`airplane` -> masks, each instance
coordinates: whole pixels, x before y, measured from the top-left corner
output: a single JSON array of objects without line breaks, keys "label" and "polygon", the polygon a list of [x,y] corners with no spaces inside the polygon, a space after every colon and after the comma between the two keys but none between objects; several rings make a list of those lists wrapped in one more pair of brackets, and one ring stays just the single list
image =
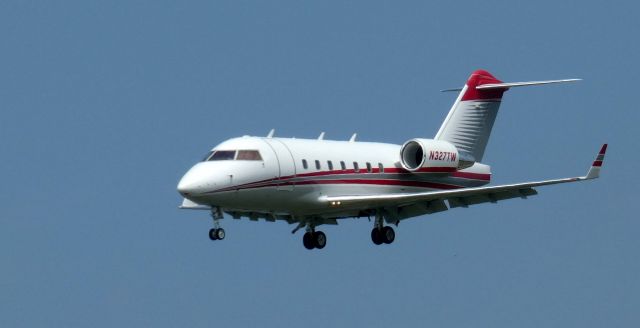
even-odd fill
[{"label": "airplane", "polygon": [[475,70],[462,88],[442,91],[459,91],[457,98],[433,139],[413,138],[401,145],[384,143],[356,141],[356,133],[348,141],[324,140],[324,132],[316,139],[276,138],[272,129],[266,137],[245,136],[227,140],[214,147],[203,160],[189,169],[179,182],[177,190],[184,199],[180,208],[210,211],[214,223],[208,234],[211,240],[223,240],[226,232],[219,223],[226,213],[236,220],[244,217],[254,221],[261,219],[271,222],[282,220],[296,225],[293,234],[304,227],[303,244],[306,249],[323,249],[327,242],[327,236],[316,228],[322,225],[337,225],[339,220],[350,218],[374,218],[371,239],[375,245],[390,244],[395,240],[395,231],[390,225],[398,226],[401,220],[482,203],[493,203],[512,198],[526,198],[537,194],[536,187],[555,184],[583,181],[598,178],[607,146],[603,145],[585,176],[492,186],[486,186],[490,181],[492,172],[489,165],[481,163],[504,92],[512,88],[518,87],[579,81],[575,79],[504,83],[485,70]]}]

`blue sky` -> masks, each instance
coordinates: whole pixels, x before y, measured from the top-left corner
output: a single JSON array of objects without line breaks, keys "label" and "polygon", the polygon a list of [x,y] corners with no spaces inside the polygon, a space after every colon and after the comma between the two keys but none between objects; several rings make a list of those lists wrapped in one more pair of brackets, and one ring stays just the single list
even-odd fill
[{"label": "blue sky", "polygon": [[[225,326],[333,326],[576,327],[631,326],[640,322],[639,235],[636,164],[640,161],[637,126],[640,116],[632,98],[636,93],[639,51],[635,2],[559,2],[285,1],[147,1],[91,2],[3,1],[0,5],[0,173],[0,225],[0,327]],[[471,71],[484,67],[506,82],[579,77],[585,80],[576,84],[514,89],[507,92],[484,158],[492,166],[494,184],[583,174],[604,141],[610,145],[600,181],[541,188],[537,197],[450,211],[402,222],[393,245],[374,248],[369,237],[371,222],[351,219],[325,229],[329,245],[322,251],[306,251],[288,224],[225,220],[226,241],[213,243],[206,236],[211,223],[205,213],[180,211],[175,187],[181,175],[209,149],[226,138],[242,135],[263,135],[275,127],[279,136],[314,137],[326,130],[327,138],[346,139],[355,131],[361,140],[401,143],[413,137],[433,137],[455,97],[437,90],[462,86]]]}]

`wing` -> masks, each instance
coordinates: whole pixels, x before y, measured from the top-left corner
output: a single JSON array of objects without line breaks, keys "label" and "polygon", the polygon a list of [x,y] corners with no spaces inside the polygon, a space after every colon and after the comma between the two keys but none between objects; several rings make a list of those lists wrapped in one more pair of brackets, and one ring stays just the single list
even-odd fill
[{"label": "wing", "polygon": [[[382,208],[391,207],[396,209],[396,213],[390,213],[400,219],[407,218],[413,216],[443,211],[448,209],[444,202],[446,199],[450,208],[461,207],[489,202],[494,203],[498,201],[513,198],[523,198],[538,194],[534,187],[587,180],[598,178],[606,150],[608,145],[604,144],[586,176],[558,179],[493,186],[469,188],[431,192],[406,193],[392,194],[366,195],[322,196],[319,200],[325,202],[330,206],[341,207]],[[397,213],[403,211],[404,207],[406,213]]]}]

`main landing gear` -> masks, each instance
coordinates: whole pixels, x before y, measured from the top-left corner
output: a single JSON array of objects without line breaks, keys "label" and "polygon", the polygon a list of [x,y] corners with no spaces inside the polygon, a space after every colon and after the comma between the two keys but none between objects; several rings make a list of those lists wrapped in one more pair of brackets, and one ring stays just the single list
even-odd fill
[{"label": "main landing gear", "polygon": [[303,237],[303,244],[305,248],[310,250],[315,248],[319,249],[323,249],[326,245],[327,240],[325,234],[321,231],[315,231],[311,230],[306,232]]},{"label": "main landing gear", "polygon": [[315,224],[308,222],[302,221],[298,225],[292,232],[293,233],[297,232],[300,228],[306,227],[306,231],[303,237],[303,244],[306,249],[310,250],[315,248],[319,249],[323,249],[326,245],[327,239],[325,234],[321,231],[315,231]]},{"label": "main landing gear", "polygon": [[212,241],[219,240],[223,240],[225,237],[225,230],[222,228],[213,228],[209,230],[209,237]]},{"label": "main landing gear", "polygon": [[371,238],[374,244],[378,245],[385,244],[391,244],[395,239],[395,232],[393,228],[389,226],[385,226],[381,228],[374,227],[371,232]]},{"label": "main landing gear", "polygon": [[213,220],[214,226],[214,228],[210,229],[209,232],[209,237],[212,241],[219,240],[223,240],[225,237],[225,230],[220,227],[219,219],[220,221],[223,217],[222,210],[219,208],[215,208],[211,210],[211,215]]},{"label": "main landing gear", "polygon": [[371,239],[375,245],[387,244],[391,244],[395,239],[395,232],[393,228],[389,226],[384,226],[383,217],[380,213],[376,213],[376,219],[375,217],[374,227],[371,232]]}]

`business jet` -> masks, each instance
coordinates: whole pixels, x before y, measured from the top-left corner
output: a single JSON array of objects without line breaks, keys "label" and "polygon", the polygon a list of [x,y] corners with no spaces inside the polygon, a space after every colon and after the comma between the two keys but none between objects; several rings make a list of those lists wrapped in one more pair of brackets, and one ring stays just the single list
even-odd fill
[{"label": "business jet", "polygon": [[493,186],[485,186],[491,179],[490,166],[481,162],[505,91],[517,87],[578,81],[574,79],[504,83],[485,70],[475,70],[462,88],[442,91],[459,91],[459,95],[433,139],[419,138],[410,139],[402,145],[356,141],[356,134],[347,141],[324,140],[324,132],[316,139],[276,138],[272,130],[266,137],[246,136],[227,140],[213,148],[202,161],[194,165],[180,180],[176,190],[185,198],[180,208],[208,210],[213,220],[213,228],[208,232],[211,240],[225,239],[225,231],[220,224],[225,212],[234,219],[247,218],[253,221],[263,220],[273,222],[280,220],[296,225],[292,233],[304,228],[303,244],[306,249],[323,249],[327,242],[326,234],[316,229],[322,225],[337,225],[339,220],[350,218],[373,218],[372,241],[377,245],[392,243],[395,239],[395,232],[391,225],[398,226],[401,220],[487,202],[493,203],[512,198],[526,198],[537,194],[536,187],[555,184],[583,181],[598,178],[607,146],[603,145],[585,176]]}]

